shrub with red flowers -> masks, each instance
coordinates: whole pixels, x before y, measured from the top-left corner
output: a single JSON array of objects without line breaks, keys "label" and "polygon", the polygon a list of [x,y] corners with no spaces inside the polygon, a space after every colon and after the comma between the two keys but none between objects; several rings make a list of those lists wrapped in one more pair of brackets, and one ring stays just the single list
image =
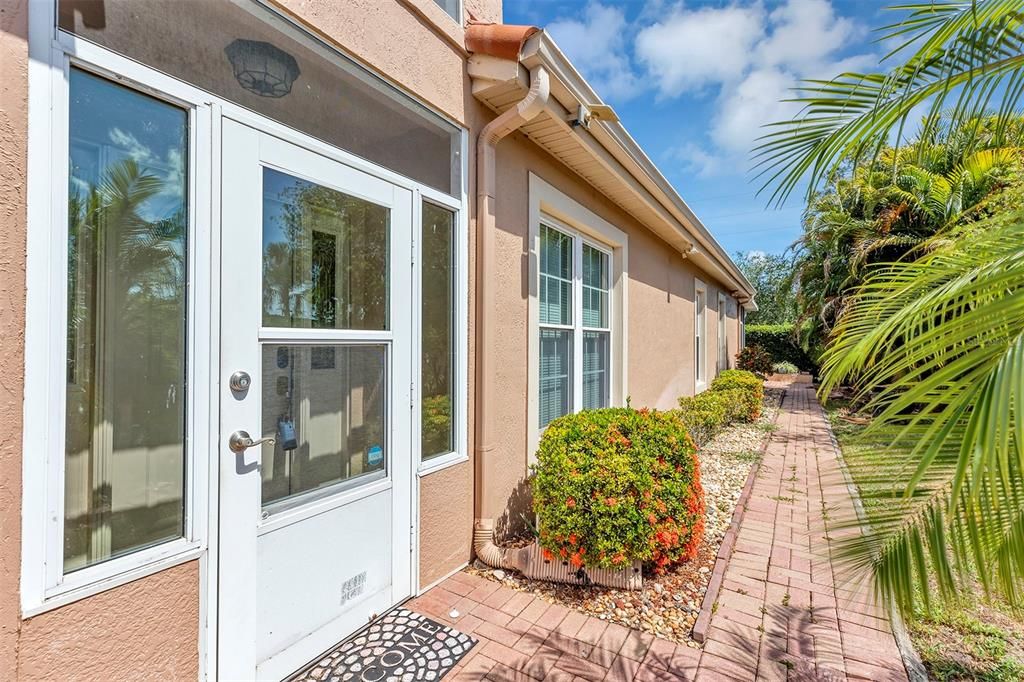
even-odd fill
[{"label": "shrub with red flowers", "polygon": [[540,442],[532,482],[533,504],[539,520],[540,543],[548,560],[560,560],[577,568],[584,566],[617,568],[638,560],[658,570],[695,556],[704,532],[705,504],[695,447],[677,413],[630,408],[607,408],[563,416],[549,424]]},{"label": "shrub with red flowers", "polygon": [[752,372],[762,378],[773,371],[771,355],[759,346],[755,345],[747,345],[736,354],[737,366],[740,370]]}]

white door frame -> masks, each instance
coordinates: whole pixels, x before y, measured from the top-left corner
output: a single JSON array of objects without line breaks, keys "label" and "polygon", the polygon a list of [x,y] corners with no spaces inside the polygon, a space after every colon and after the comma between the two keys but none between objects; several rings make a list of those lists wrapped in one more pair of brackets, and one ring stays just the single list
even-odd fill
[{"label": "white door frame", "polygon": [[[380,612],[412,595],[414,589],[412,533],[404,530],[415,526],[412,505],[415,464],[411,429],[413,345],[412,308],[401,303],[412,297],[413,192],[342,163],[335,155],[328,156],[277,137],[264,126],[257,128],[225,118],[222,125],[222,295],[225,305],[221,313],[221,468],[220,508],[222,525],[229,524],[231,532],[222,533],[218,592],[222,610],[260,597],[256,576],[262,569],[247,571],[244,564],[228,569],[227,557],[256,558],[261,536],[292,525],[290,532],[307,532],[314,518],[333,511],[339,516],[343,509],[373,496],[386,495],[391,513],[391,575],[383,592],[371,597],[371,606],[338,610],[327,625],[300,639],[301,644],[268,658],[267,652],[255,650],[244,636],[220,647],[219,675],[229,680],[255,674],[260,679],[281,679],[362,624],[362,611]],[[237,457],[226,448],[227,433],[242,427],[257,437],[262,376],[261,344],[320,341],[385,343],[388,347],[386,391],[388,473],[384,478],[301,504],[296,508],[260,519],[258,505],[260,476],[253,466],[260,456],[256,447]],[[261,329],[262,219],[258,194],[262,167],[276,168],[389,208],[389,329],[381,332],[293,329]],[[256,633],[255,612],[242,608],[233,613],[220,612],[219,632]],[[227,386],[228,375],[241,368],[252,375],[252,386],[243,400]],[[316,544],[310,547],[311,564],[316,561]],[[333,592],[320,597],[329,601],[338,598]],[[253,516],[247,522],[245,509],[251,507]]]}]

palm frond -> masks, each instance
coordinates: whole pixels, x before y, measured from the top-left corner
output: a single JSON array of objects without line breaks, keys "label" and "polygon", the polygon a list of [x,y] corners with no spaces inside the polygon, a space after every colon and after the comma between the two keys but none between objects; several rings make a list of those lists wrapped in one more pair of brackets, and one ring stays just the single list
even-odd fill
[{"label": "palm frond", "polygon": [[915,261],[878,265],[849,301],[823,360],[822,392],[826,394],[841,381],[852,382],[878,416],[863,437],[884,449],[875,475],[887,483],[886,494],[896,501],[891,516],[882,518],[872,533],[851,542],[844,551],[852,567],[872,567],[878,589],[905,608],[912,606],[914,580],[936,579],[943,590],[958,588],[955,575],[971,565],[987,589],[996,589],[1015,605],[1024,595],[1024,340],[1024,213],[996,216],[959,239],[941,235],[943,242]]},{"label": "palm frond", "polygon": [[926,138],[940,128],[944,117],[947,125],[955,127],[988,113],[995,97],[1000,103],[993,116],[993,131],[998,138],[1004,134],[1024,97],[1024,17],[1020,0],[966,0],[953,1],[923,0],[894,7],[906,15],[903,21],[883,29],[880,40],[903,41],[888,58],[905,57],[903,62],[883,73],[844,73],[829,81],[805,80],[791,101],[803,105],[800,115],[793,120],[770,124],[754,153],[756,176],[763,182],[760,191],[769,193],[769,203],[781,204],[804,179],[812,190],[842,158],[875,158],[892,138],[903,139],[911,116],[922,107],[926,112],[919,135]]}]

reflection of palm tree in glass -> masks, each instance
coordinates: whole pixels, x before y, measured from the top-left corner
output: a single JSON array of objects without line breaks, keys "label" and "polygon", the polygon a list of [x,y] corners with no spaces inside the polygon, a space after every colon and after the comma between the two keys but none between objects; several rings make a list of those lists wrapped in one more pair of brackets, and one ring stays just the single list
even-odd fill
[{"label": "reflection of palm tree in glass", "polygon": [[[68,486],[90,489],[85,516],[67,519],[67,556],[79,556],[87,552],[91,563],[128,548],[180,534],[184,418],[185,242],[186,219],[183,200],[175,210],[149,220],[143,216],[149,202],[167,190],[169,182],[146,171],[130,158],[108,164],[99,183],[82,192],[72,192],[69,199],[68,406],[66,445],[68,457],[88,456],[88,467],[68,470]],[[155,474],[148,464],[140,475],[119,473],[122,484],[146,492],[125,497],[145,500],[142,507],[114,508],[112,484],[116,456],[131,454],[170,463]],[[166,454],[156,452],[156,448],[170,447]],[[139,468],[126,462],[132,472]]]},{"label": "reflection of palm tree in glass", "polygon": [[280,214],[265,211],[265,220],[277,220],[275,227],[282,240],[264,242],[263,289],[264,322],[273,326],[362,329],[386,329],[388,309],[388,209],[319,185],[289,177],[287,187],[273,196],[265,196],[265,202],[281,203]]}]

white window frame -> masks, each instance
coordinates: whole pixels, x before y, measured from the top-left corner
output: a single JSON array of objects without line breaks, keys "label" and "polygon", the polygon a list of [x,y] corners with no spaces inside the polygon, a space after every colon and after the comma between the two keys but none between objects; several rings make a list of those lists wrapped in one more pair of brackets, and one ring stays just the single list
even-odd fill
[{"label": "white window frame", "polygon": [[[706,323],[708,302],[707,297],[708,289],[706,284],[699,279],[694,278],[694,321],[693,332],[694,344],[695,394],[707,389],[708,384],[707,373],[707,327]],[[703,306],[698,306],[698,298],[703,299]]]},{"label": "white window frame", "polygon": [[722,292],[718,292],[717,305],[718,303],[717,346],[717,368],[719,372],[728,369],[728,341],[727,322],[728,304],[726,295]]},{"label": "white window frame", "polygon": [[625,233],[549,184],[534,173],[529,174],[529,278],[528,319],[529,328],[528,373],[527,463],[533,463],[542,430],[539,424],[539,339],[540,329],[539,280],[540,229],[543,224],[570,235],[574,239],[573,262],[573,326],[542,325],[547,328],[574,329],[573,362],[573,412],[582,408],[583,355],[583,331],[597,328],[584,328],[582,322],[582,287],[581,272],[583,243],[608,254],[609,280],[609,326],[601,331],[608,331],[610,344],[609,406],[623,406],[626,398],[628,345],[628,237]]},{"label": "white window frame", "polygon": [[[208,543],[210,489],[217,445],[217,430],[209,415],[217,413],[213,359],[219,357],[219,327],[212,315],[217,306],[208,265],[214,257],[212,236],[211,155],[203,152],[215,146],[214,109],[208,96],[193,87],[57,31],[52,3],[32,3],[30,15],[28,218],[26,273],[26,336],[23,452],[36,455],[23,457],[21,608],[26,618],[202,556]],[[69,74],[72,67],[89,72],[186,110],[189,124],[188,198],[187,377],[186,421],[183,536],[64,574],[63,551],[65,441],[67,253],[67,211],[70,93]]]},{"label": "white window frame", "polygon": [[[468,423],[469,419],[468,388],[469,383],[468,362],[469,313],[468,309],[469,283],[468,224],[462,202],[436,190],[421,186],[414,192],[413,227],[413,298],[415,302],[413,316],[414,382],[411,400],[416,407],[412,419],[412,434],[417,473],[420,478],[468,460]],[[454,449],[450,452],[422,460],[422,413],[420,387],[422,372],[422,208],[424,200],[454,213],[453,258],[453,291],[454,303],[452,333],[456,356],[452,369],[452,387],[453,391],[452,416]],[[463,160],[468,156],[465,152],[466,137],[463,133]],[[465,160],[463,166],[464,186],[467,173]],[[415,507],[418,515],[418,494]]]}]

